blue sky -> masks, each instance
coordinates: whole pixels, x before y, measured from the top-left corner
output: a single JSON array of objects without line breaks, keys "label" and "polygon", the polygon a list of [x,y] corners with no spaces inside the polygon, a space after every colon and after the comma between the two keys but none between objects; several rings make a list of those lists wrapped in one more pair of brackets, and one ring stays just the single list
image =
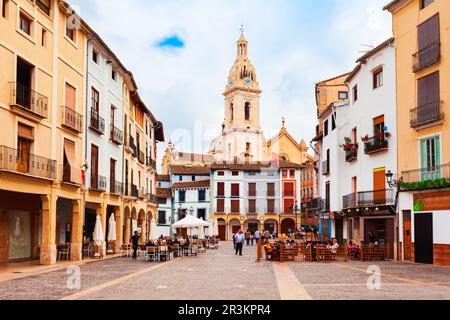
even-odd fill
[{"label": "blue sky", "polygon": [[[375,46],[390,37],[392,33],[390,14],[381,10],[388,0],[216,0],[109,0],[74,0],[69,2],[76,7],[80,14],[105,40],[136,78],[141,95],[156,117],[165,124],[166,140],[173,139],[178,148],[187,151],[207,151],[210,139],[219,134],[224,115],[224,102],[222,94],[226,85],[228,73],[234,61],[236,52],[235,45],[242,23],[249,43],[249,55],[255,67],[263,93],[261,99],[261,123],[268,139],[279,130],[282,117],[286,117],[288,129],[297,140],[304,139],[309,142],[315,133],[316,113],[314,94],[314,84],[319,81],[352,70],[356,60],[366,48],[360,44]],[[179,140],[184,133],[197,131],[205,133],[201,141]]]}]

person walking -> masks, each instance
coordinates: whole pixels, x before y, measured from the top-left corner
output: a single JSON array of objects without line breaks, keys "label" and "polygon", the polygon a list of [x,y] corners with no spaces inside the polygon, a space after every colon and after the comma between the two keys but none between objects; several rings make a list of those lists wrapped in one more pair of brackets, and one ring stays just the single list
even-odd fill
[{"label": "person walking", "polygon": [[235,250],[236,248],[236,237],[237,233],[233,233],[232,239],[233,237],[233,244]]},{"label": "person walking", "polygon": [[245,241],[244,236],[242,231],[240,231],[235,235],[236,246],[235,251],[236,249],[236,254],[234,255],[238,255],[238,253],[241,257],[243,255],[243,251],[244,239]]},{"label": "person walking", "polygon": [[245,238],[247,246],[250,246],[251,234],[251,233],[248,229],[247,232],[245,234]]},{"label": "person walking", "polygon": [[259,242],[259,238],[260,240],[261,235],[259,230],[256,230],[254,234],[254,239],[257,245]]},{"label": "person walking", "polygon": [[139,245],[139,241],[140,237],[138,232],[136,230],[131,238],[132,245],[133,249],[133,254],[132,258],[135,260],[137,260],[137,252]]}]

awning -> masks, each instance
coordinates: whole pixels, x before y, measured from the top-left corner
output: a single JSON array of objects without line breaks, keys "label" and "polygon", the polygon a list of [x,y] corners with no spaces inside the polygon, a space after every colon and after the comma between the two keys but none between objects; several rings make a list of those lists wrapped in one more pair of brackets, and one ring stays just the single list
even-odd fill
[{"label": "awning", "polygon": [[80,171],[76,166],[75,147],[75,143],[66,139],[64,141],[64,149],[67,160],[70,167],[70,181],[77,184],[82,184],[82,181]]}]

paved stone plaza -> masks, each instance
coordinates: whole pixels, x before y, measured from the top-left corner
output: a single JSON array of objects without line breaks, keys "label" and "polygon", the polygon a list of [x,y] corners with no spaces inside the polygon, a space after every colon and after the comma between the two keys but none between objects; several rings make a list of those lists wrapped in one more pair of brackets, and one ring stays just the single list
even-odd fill
[{"label": "paved stone plaza", "polygon": [[233,300],[324,299],[353,299],[360,300],[383,299],[423,299],[450,300],[450,268],[388,262],[375,264],[381,269],[381,290],[369,290],[366,283],[370,275],[366,273],[368,267],[373,264],[356,262],[327,264],[295,263],[282,264],[267,262],[255,263],[256,247],[244,248],[244,257],[235,257],[231,243],[222,243],[218,251],[210,251],[197,257],[189,257],[173,260],[167,263],[156,263],[140,260],[136,262],[128,258],[118,258],[86,264],[79,266],[81,274],[80,290],[67,288],[71,275],[63,269],[0,282],[0,300],[40,299],[51,300],[59,299],[78,300],[126,300],[130,299],[145,300],[180,299],[209,300],[218,299]]}]

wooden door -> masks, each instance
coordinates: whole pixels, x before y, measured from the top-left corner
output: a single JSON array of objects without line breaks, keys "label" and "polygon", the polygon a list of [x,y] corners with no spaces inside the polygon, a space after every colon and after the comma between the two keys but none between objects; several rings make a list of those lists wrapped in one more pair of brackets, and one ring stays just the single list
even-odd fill
[{"label": "wooden door", "polygon": [[412,249],[411,220],[411,211],[404,211],[403,214],[403,232],[404,260],[407,261],[411,261],[412,259]]},{"label": "wooden door", "polygon": [[17,160],[17,171],[23,173],[29,173],[30,157],[31,145],[31,141],[23,138],[18,137],[18,141]]},{"label": "wooden door", "polygon": [[218,228],[219,234],[218,236],[221,241],[225,241],[226,239],[226,226],[224,225],[219,225]]},{"label": "wooden door", "polygon": [[98,189],[98,147],[94,145],[91,145],[91,188],[96,189]]},{"label": "wooden door", "polygon": [[373,175],[373,180],[374,188],[373,186],[374,194],[374,204],[376,205],[381,204],[385,204],[386,202],[386,179],[385,168],[382,168],[374,170]]},{"label": "wooden door", "polygon": [[112,159],[110,159],[110,186],[111,192],[115,192],[115,180],[116,180],[115,176],[116,164],[116,160]]}]

